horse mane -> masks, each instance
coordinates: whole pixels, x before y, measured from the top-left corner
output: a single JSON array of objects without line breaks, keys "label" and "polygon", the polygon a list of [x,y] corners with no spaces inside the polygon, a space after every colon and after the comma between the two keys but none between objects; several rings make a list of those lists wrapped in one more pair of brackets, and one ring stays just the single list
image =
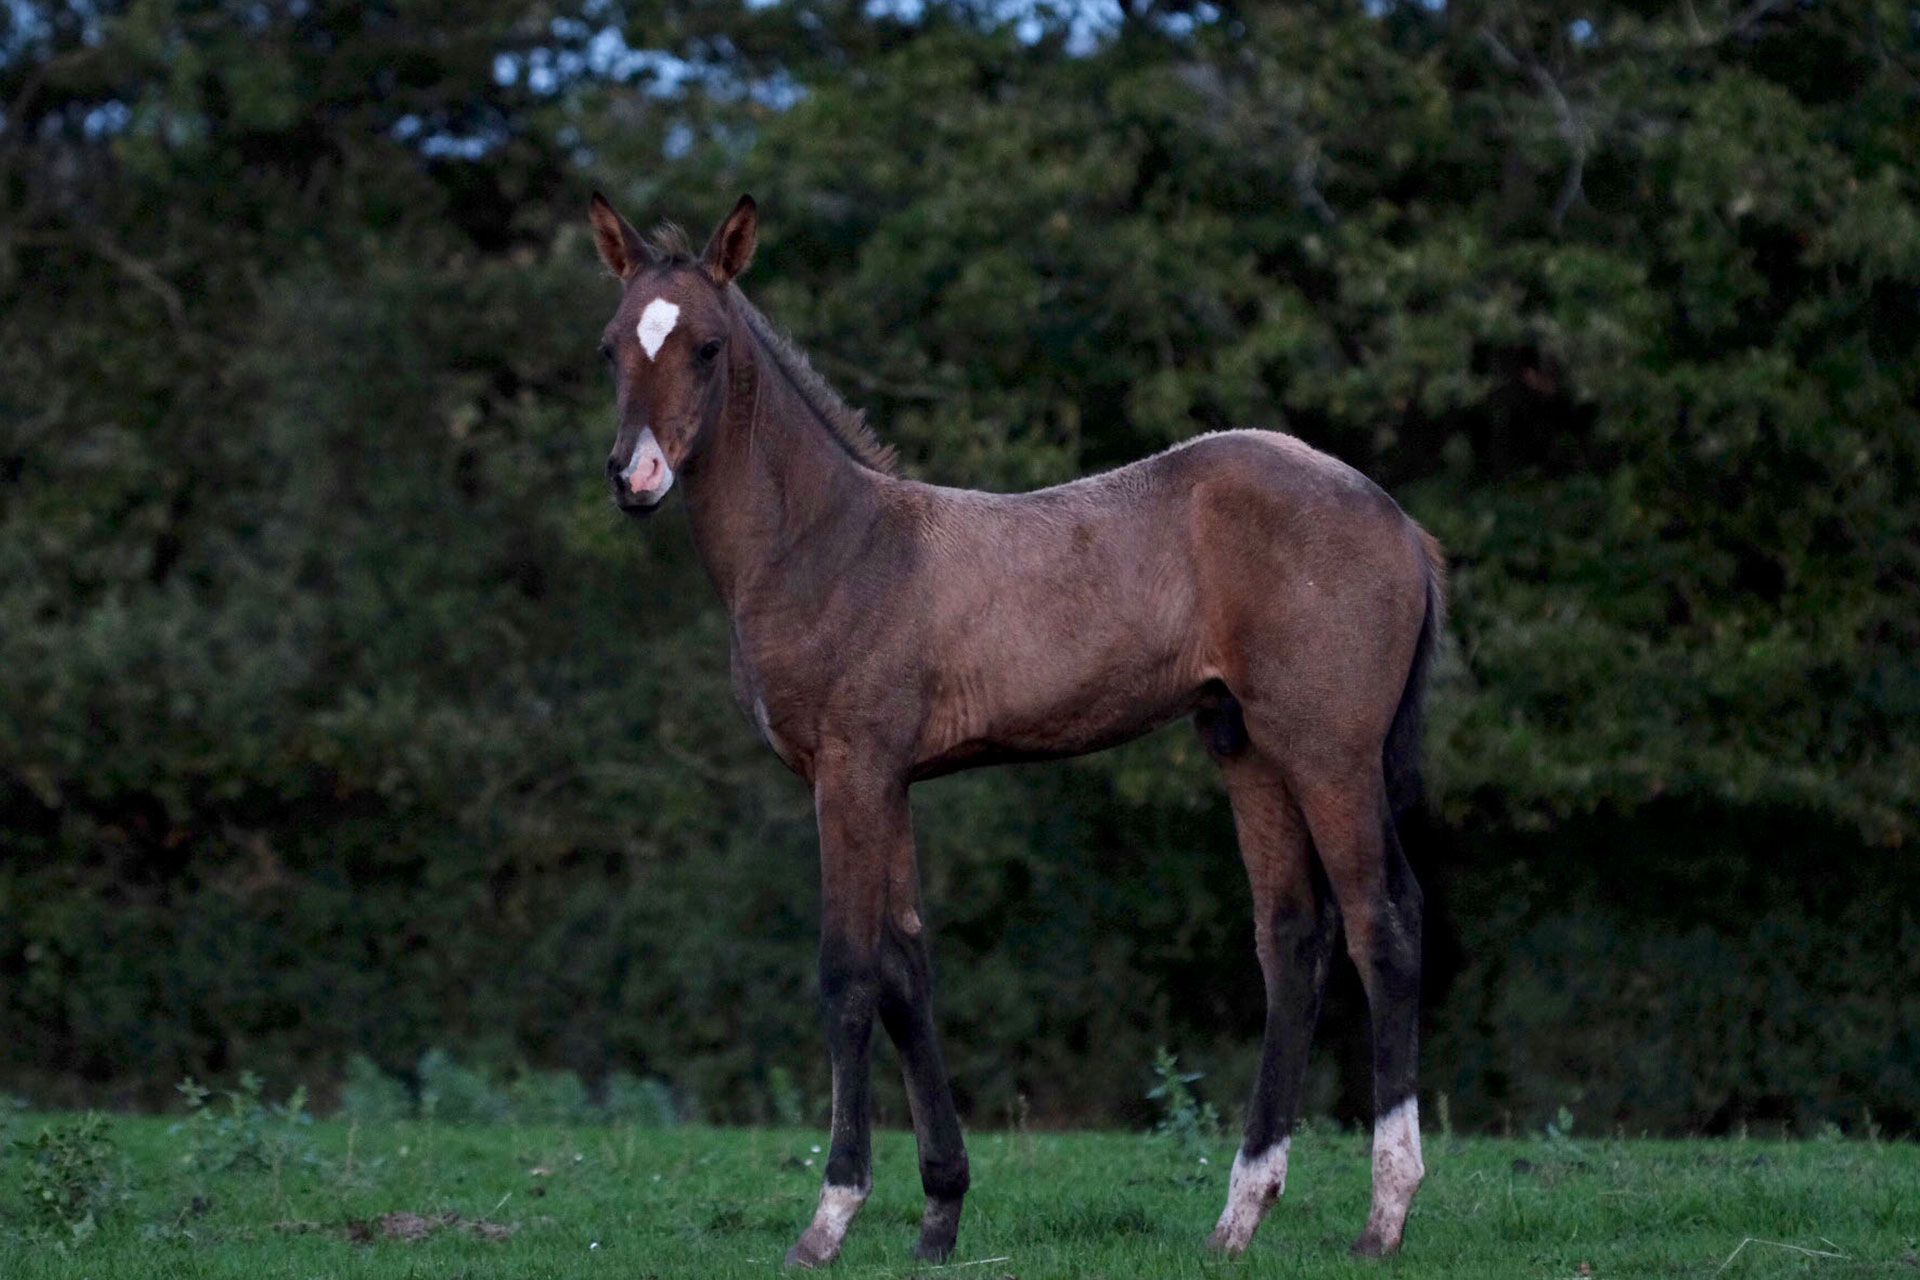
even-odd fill
[{"label": "horse mane", "polygon": [[851,407],[813,366],[798,345],[757,309],[737,287],[730,286],[728,292],[744,321],[769,358],[832,437],[858,464],[882,474],[898,475],[897,450],[880,440],[866,423],[864,413]]},{"label": "horse mane", "polygon": [[672,222],[661,222],[655,226],[646,239],[649,247],[662,265],[677,266],[689,266],[697,264],[697,256],[684,229]]}]

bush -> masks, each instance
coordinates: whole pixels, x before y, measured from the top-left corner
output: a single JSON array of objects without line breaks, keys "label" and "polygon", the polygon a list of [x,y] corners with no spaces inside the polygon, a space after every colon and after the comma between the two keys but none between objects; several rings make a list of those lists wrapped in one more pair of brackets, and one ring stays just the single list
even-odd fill
[{"label": "bush", "polygon": [[369,1124],[413,1118],[417,1111],[415,1101],[404,1083],[386,1074],[365,1054],[354,1054],[348,1060],[339,1100],[340,1115]]},{"label": "bush", "polygon": [[610,1121],[642,1128],[668,1128],[680,1123],[681,1116],[668,1085],[657,1079],[642,1079],[625,1072],[615,1072],[605,1083],[604,1113]]},{"label": "bush", "polygon": [[124,1193],[124,1160],[101,1115],[89,1113],[77,1119],[43,1126],[33,1138],[15,1141],[10,1145],[20,1166],[18,1189],[30,1230],[50,1237],[62,1247],[83,1242],[92,1236]]},{"label": "bush", "polygon": [[432,1049],[421,1057],[417,1070],[419,1085],[419,1111],[422,1119],[444,1123],[501,1123],[513,1118],[513,1104],[508,1092],[484,1072],[458,1064],[445,1050]]},{"label": "bush", "polygon": [[237,1087],[217,1094],[189,1077],[176,1087],[188,1110],[187,1119],[172,1126],[170,1131],[187,1139],[187,1160],[195,1167],[210,1174],[240,1171],[280,1172],[296,1162],[311,1163],[318,1161],[306,1131],[312,1123],[305,1086],[296,1086],[281,1103],[266,1099],[263,1079],[250,1071],[241,1073]]},{"label": "bush", "polygon": [[[1559,6],[1406,3],[1123,5],[1122,36],[1001,23],[1007,4],[701,6],[680,92],[652,96],[556,42],[597,38],[602,19],[529,24],[523,2],[438,7],[249,5],[243,38],[191,5],[74,5],[47,23],[0,18],[6,160],[0,222],[0,1084],[64,1104],[131,1095],[156,1106],[182,1074],[342,1077],[353,1055],[416,1066],[417,1109],[444,1122],[577,1113],[585,1081],[627,1069],[717,1119],[814,1119],[829,1086],[814,1013],[816,829],[805,794],[734,707],[723,617],[674,501],[643,533],[608,510],[601,464],[609,397],[590,350],[611,303],[582,222],[582,191],[628,192],[630,215],[710,218],[743,186],[762,197],[763,245],[747,287],[897,443],[912,478],[1004,489],[1059,482],[1224,426],[1283,427],[1375,476],[1453,549],[1453,616],[1431,705],[1435,909],[1429,1071],[1464,1126],[1543,1121],[1582,1087],[1581,1116],[1653,1128],[1915,1119],[1920,1038],[1885,973],[1903,969],[1920,818],[1920,617],[1914,586],[1920,486],[1920,157],[1901,5],[1588,6],[1575,39]],[[914,794],[947,1043],[968,1117],[1140,1123],[1138,1064],[1169,1042],[1218,1082],[1250,1075],[1262,1000],[1229,814],[1201,744],[1185,728],[1076,764],[929,783]],[[532,41],[571,69],[547,90],[494,71]],[[320,44],[343,66],[418,68],[400,95],[378,75],[311,75]],[[1330,1038],[1365,1035],[1344,973],[1327,1017]],[[1315,1075],[1315,1103],[1366,1114],[1364,1065],[1338,1097]],[[362,1071],[350,1106],[397,1107]],[[878,1105],[903,1118],[899,1086],[882,1072]],[[267,112],[230,90],[272,84]]]}]

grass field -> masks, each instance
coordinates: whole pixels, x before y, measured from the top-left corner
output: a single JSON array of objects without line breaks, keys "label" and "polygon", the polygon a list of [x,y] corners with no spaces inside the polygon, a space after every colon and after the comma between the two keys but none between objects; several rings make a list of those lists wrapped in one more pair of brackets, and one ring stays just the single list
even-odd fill
[{"label": "grass field", "polygon": [[[1318,1128],[1297,1140],[1290,1189],[1243,1260],[1211,1259],[1200,1247],[1223,1198],[1230,1144],[1196,1148],[1142,1135],[984,1133],[971,1138],[975,1184],[955,1261],[939,1269],[909,1263],[921,1203],[910,1135],[878,1134],[875,1191],[834,1274],[849,1277],[927,1275],[973,1278],[1311,1276],[1470,1277],[1920,1275],[1920,1145],[1861,1142],[1427,1139],[1429,1179],[1415,1207],[1404,1254],[1386,1263],[1349,1260],[1345,1248],[1366,1215],[1367,1162],[1363,1135]],[[769,1130],[469,1127],[325,1122],[281,1136],[174,1129],[167,1119],[126,1118],[109,1122],[111,1190],[89,1238],[63,1244],[59,1230],[25,1230],[29,1160],[16,1145],[0,1188],[0,1278],[133,1278],[410,1277],[477,1278],[770,1276],[812,1209],[821,1161],[818,1133]],[[16,1143],[65,1118],[28,1117],[9,1125]]]}]

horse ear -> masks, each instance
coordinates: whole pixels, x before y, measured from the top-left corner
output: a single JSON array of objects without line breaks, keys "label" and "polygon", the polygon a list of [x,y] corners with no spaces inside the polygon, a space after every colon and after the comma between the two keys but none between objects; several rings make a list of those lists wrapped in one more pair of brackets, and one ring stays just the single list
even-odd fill
[{"label": "horse ear", "polygon": [[621,216],[599,191],[595,191],[590,202],[590,217],[600,258],[612,274],[623,280],[653,261],[653,255],[636,229]]},{"label": "horse ear", "polygon": [[746,270],[751,263],[757,240],[757,206],[751,195],[743,194],[732,211],[714,232],[703,253],[702,266],[717,285],[724,287]]}]

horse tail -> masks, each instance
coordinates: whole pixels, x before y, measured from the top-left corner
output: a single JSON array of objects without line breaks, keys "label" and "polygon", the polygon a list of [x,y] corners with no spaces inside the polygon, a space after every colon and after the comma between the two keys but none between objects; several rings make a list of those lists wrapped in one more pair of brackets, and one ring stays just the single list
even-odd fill
[{"label": "horse tail", "polygon": [[1424,559],[1425,613],[1402,694],[1383,746],[1383,769],[1390,812],[1396,821],[1422,803],[1424,795],[1421,761],[1424,697],[1432,656],[1445,625],[1446,601],[1446,573],[1443,549],[1437,539],[1415,524]]}]

